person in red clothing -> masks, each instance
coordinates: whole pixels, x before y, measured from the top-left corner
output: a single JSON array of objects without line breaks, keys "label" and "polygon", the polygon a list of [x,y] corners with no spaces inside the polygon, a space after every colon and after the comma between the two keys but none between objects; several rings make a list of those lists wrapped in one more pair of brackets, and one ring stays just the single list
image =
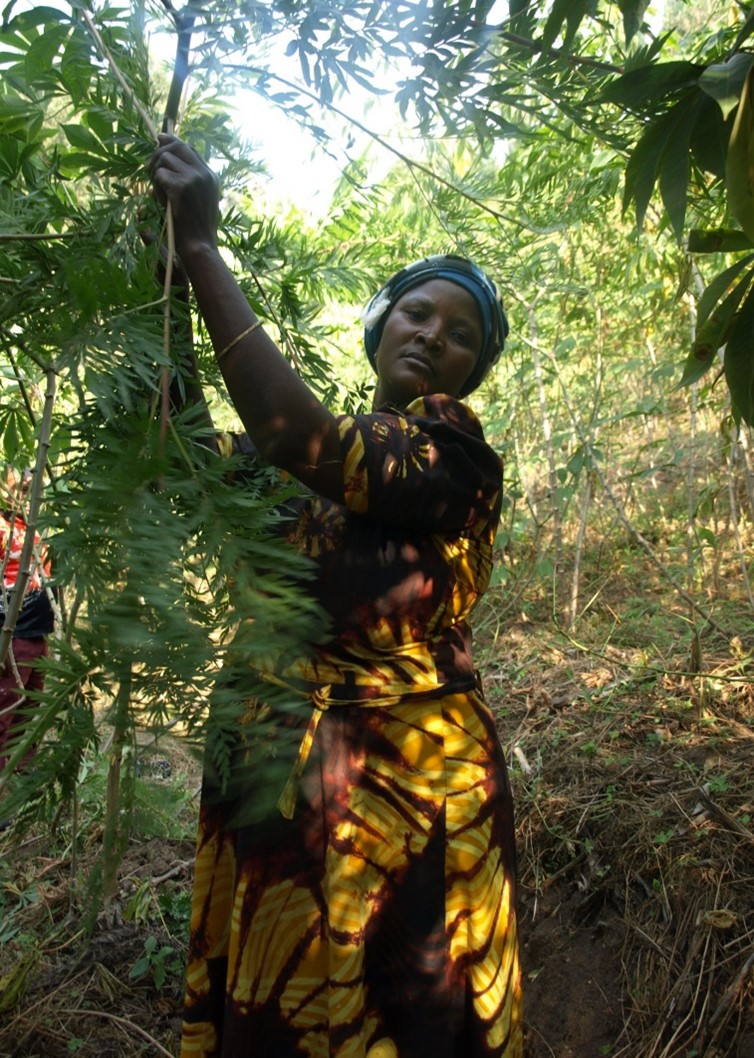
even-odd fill
[{"label": "person in red clothing", "polygon": [[[23,602],[16,621],[7,655],[0,665],[0,773],[4,770],[9,758],[13,741],[23,727],[25,705],[29,693],[41,691],[44,685],[44,675],[37,663],[48,654],[47,636],[54,630],[54,614],[48,586],[51,574],[48,554],[36,532],[31,567]],[[20,475],[6,465],[0,485],[0,628],[3,627],[20,571],[20,562],[28,527],[22,514],[23,502],[31,476],[28,471]]]}]

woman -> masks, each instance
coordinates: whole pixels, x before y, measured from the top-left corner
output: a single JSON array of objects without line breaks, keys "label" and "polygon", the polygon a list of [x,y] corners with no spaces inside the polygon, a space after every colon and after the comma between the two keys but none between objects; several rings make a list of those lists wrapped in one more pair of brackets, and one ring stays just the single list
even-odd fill
[{"label": "woman", "polygon": [[[249,822],[228,824],[228,809],[205,784],[195,875],[182,1058],[483,1058],[520,1058],[522,1049],[511,798],[499,742],[474,669],[467,616],[488,584],[501,496],[502,467],[471,411],[457,399],[474,390],[501,352],[508,326],[493,284],[469,262],[452,256],[429,258],[397,273],[371,302],[365,317],[365,345],[378,377],[373,414],[335,417],[315,398],[266,335],[219,255],[216,244],[217,190],[213,174],[186,144],[164,135],[150,165],[158,196],[173,207],[177,248],[216,350],[230,396],[258,453],[293,475],[305,486],[286,529],[289,542],[313,559],[317,573],[310,589],[331,618],[331,637],[309,656],[290,663],[277,677],[305,702],[296,758],[275,810]],[[262,795],[251,763],[242,800]]]}]

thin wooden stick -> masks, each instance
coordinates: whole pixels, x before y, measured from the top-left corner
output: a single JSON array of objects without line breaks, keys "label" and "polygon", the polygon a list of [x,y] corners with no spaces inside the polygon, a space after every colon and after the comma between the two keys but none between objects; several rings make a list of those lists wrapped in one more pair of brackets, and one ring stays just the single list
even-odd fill
[{"label": "thin wooden stick", "polygon": [[[47,372],[53,364],[43,360],[32,351],[20,336],[12,334],[5,326],[0,326],[0,335],[19,384],[27,411],[30,411],[31,406],[18,370],[12,350],[17,348],[43,371]],[[33,422],[33,411],[31,415]]]},{"label": "thin wooden stick", "polygon": [[102,1011],[91,1009],[77,1008],[67,1010],[67,1014],[82,1016],[99,1017],[113,1022],[121,1027],[138,1035],[152,1045],[158,1053],[165,1056],[165,1058],[173,1058],[175,1057],[147,1032],[136,1024],[122,1017]]},{"label": "thin wooden stick", "polygon": [[81,232],[77,231],[68,231],[59,233],[0,233],[0,242],[33,241],[47,241],[65,239],[80,237]]},{"label": "thin wooden stick", "polygon": [[158,132],[150,116],[137,97],[123,75],[95,25],[91,16],[83,6],[81,13],[90,31],[101,54],[108,64],[116,79],[138,113],[153,139],[157,142]]},{"label": "thin wooden stick", "polygon": [[171,348],[171,302],[170,293],[171,289],[175,254],[175,243],[174,224],[172,208],[168,202],[166,212],[167,258],[163,289],[163,346],[166,360],[161,373],[160,400],[161,404],[160,427],[160,452],[164,451],[170,416],[169,387],[170,383],[168,362]]},{"label": "thin wooden stick", "polygon": [[704,789],[699,790],[699,798],[708,809],[723,825],[726,829],[737,834],[746,840],[754,846],[754,834],[738,820],[730,814],[713,800],[709,796]]},{"label": "thin wooden stick", "polygon": [[155,886],[162,884],[166,881],[178,876],[192,866],[194,860],[186,860],[178,863],[164,873],[156,877],[150,879],[151,884]]},{"label": "thin wooden stick", "polygon": [[[171,207],[169,202],[166,209],[167,258],[163,288],[163,343],[165,362],[161,372],[160,397],[161,410],[160,419],[160,448],[164,449],[170,415],[169,400],[169,379],[171,307],[170,294],[174,267],[175,249],[174,221]],[[181,97],[188,71],[188,60],[193,25],[195,16],[191,13],[173,14],[178,32],[178,40],[176,58],[163,126],[164,132],[173,133]],[[139,114],[154,141],[158,143],[158,129],[127,82],[87,11],[83,10],[83,16],[99,50],[109,66],[119,84]]]},{"label": "thin wooden stick", "polygon": [[[50,992],[46,991],[44,995],[22,1011],[14,1015],[10,1023],[14,1025],[18,1022],[25,1023],[29,1021],[30,1013],[43,1004],[46,1008],[54,996],[66,987],[71,985],[86,973],[86,968],[75,974],[71,977],[67,977]],[[18,1053],[23,1045],[37,1028],[37,1022],[35,1019],[24,1032],[20,1039],[16,1040],[15,1048]]]}]

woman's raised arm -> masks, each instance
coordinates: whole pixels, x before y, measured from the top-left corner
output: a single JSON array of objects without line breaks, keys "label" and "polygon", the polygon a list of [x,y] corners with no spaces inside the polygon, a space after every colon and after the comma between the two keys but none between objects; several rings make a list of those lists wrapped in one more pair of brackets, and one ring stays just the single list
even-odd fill
[{"label": "woman's raised arm", "polygon": [[171,204],[174,219],[176,248],[191,283],[197,303],[214,346],[230,396],[247,432],[264,459],[286,470],[316,492],[340,502],[343,498],[343,476],[337,421],[299,377],[257,321],[245,297],[218,251],[216,232],[218,213],[218,185],[216,177],[193,149],[175,137],[163,134],[149,166],[159,201]]}]

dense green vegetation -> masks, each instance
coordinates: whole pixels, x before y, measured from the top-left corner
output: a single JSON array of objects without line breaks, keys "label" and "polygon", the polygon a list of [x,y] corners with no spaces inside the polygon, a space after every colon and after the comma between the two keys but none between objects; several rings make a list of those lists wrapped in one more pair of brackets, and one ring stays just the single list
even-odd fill
[{"label": "dense green vegetation", "polygon": [[[154,837],[181,806],[143,803],[136,746],[172,727],[197,746],[207,737],[205,705],[212,692],[224,717],[220,665],[241,615],[252,632],[235,645],[249,660],[317,634],[320,624],[293,583],[307,573],[266,536],[273,502],[264,483],[242,494],[227,483],[226,465],[205,457],[191,413],[162,410],[169,381],[180,387],[187,318],[181,297],[164,296],[156,240],[164,222],[151,199],[144,168],[164,116],[217,166],[224,187],[223,246],[249,298],[305,379],[335,408],[363,407],[370,399],[370,375],[361,361],[358,313],[370,294],[400,263],[438,250],[468,254],[498,278],[513,327],[505,359],[473,401],[508,465],[495,592],[482,615],[482,636],[494,671],[510,622],[545,624],[582,659],[609,656],[635,678],[661,679],[671,669],[699,689],[722,657],[737,659],[736,681],[749,673],[752,612],[750,549],[754,488],[749,429],[754,421],[754,74],[752,5],[672,0],[660,25],[644,0],[580,3],[476,2],[338,0],[189,3],[181,12],[163,3],[6,5],[0,39],[0,449],[12,465],[37,465],[30,512],[51,544],[61,592],[59,626],[43,699],[14,758],[42,739],[33,773],[0,777],[3,814],[20,811],[18,834],[54,819],[72,850],[70,900],[79,909],[95,910],[117,893],[117,866],[133,833]],[[342,159],[343,175],[324,221],[269,208],[262,146],[242,142],[226,101],[240,89],[264,97],[301,122],[301,135]],[[197,355],[218,423],[234,425],[200,321],[193,319]],[[372,129],[369,101],[384,84],[394,117],[390,134]],[[155,44],[167,38],[171,51],[188,44],[188,77],[161,68]],[[142,973],[161,974],[173,958],[158,941],[137,954]],[[76,851],[95,830],[104,854],[85,858],[89,896],[82,895]],[[228,768],[222,724],[209,732],[214,763]]]}]

